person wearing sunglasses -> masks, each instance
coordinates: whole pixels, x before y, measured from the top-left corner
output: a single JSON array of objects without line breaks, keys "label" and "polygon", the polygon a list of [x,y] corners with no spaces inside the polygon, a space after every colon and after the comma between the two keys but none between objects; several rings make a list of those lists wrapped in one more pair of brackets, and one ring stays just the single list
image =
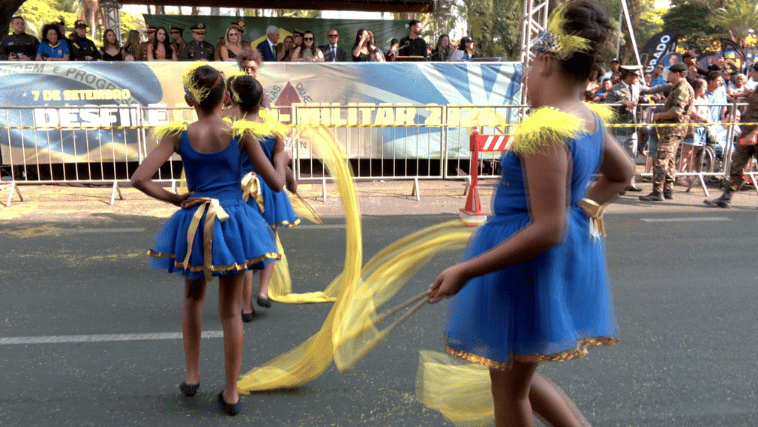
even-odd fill
[{"label": "person wearing sunglasses", "polygon": [[316,48],[314,34],[309,30],[303,34],[303,46],[296,48],[293,54],[293,61],[298,62],[324,62],[325,58],[323,53],[320,49]]},{"label": "person wearing sunglasses", "polygon": [[327,44],[320,47],[325,59],[325,62],[345,62],[347,59],[347,51],[338,45],[339,37],[339,32],[335,29],[330,29],[327,36],[328,40]]}]

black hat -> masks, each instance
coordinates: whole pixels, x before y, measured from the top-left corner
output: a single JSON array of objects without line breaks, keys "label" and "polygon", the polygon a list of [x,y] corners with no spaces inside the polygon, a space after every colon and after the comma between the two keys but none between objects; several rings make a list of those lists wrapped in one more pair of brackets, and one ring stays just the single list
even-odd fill
[{"label": "black hat", "polygon": [[170,25],[169,30],[170,28],[170,33],[183,33],[183,28],[178,27],[173,25]]},{"label": "black hat", "polygon": [[619,59],[618,58],[614,58],[610,61],[610,63],[617,62],[615,63],[620,63]]},{"label": "black hat", "polygon": [[687,67],[685,64],[681,63],[678,63],[673,65],[668,69],[672,72],[685,72],[687,71]]},{"label": "black hat", "polygon": [[241,20],[239,21],[233,21],[231,24],[231,26],[235,28],[239,33],[244,34],[245,30],[245,22]]},{"label": "black hat", "polygon": [[191,27],[191,29],[192,31],[200,34],[204,34],[206,29],[206,27],[205,25],[201,23],[198,23]]},{"label": "black hat", "polygon": [[81,20],[76,20],[74,24],[74,28],[87,28],[88,26],[85,21]]}]

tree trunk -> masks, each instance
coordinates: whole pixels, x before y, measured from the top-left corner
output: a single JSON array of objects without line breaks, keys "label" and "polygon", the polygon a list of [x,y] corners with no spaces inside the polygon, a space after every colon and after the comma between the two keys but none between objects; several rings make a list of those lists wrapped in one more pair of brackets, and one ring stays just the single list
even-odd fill
[{"label": "tree trunk", "polygon": [[11,20],[14,15],[25,1],[26,0],[0,0],[0,30],[2,30],[2,35],[8,34],[10,29],[10,24]]}]

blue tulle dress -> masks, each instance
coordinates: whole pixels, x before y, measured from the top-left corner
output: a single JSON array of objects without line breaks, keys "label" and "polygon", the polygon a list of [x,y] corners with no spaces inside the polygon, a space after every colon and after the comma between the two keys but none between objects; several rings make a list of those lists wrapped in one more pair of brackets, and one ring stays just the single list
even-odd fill
[{"label": "blue tulle dress", "polygon": [[[260,212],[261,208],[260,203],[264,206],[261,213],[266,222],[272,227],[276,228],[283,227],[291,227],[297,225],[300,221],[293,209],[286,191],[282,190],[277,192],[271,189],[266,182],[262,178],[258,178],[258,184],[260,193],[260,199],[256,200],[255,196],[249,198],[247,202],[249,205]],[[272,136],[268,136],[260,139],[261,145],[269,160],[273,161],[273,151],[276,139]],[[256,171],[248,156],[242,156],[242,166],[243,174]]]},{"label": "blue tulle dress", "polygon": [[[588,183],[602,161],[605,127],[600,119],[596,117],[596,133],[583,134],[575,140],[565,140],[565,146],[570,155],[570,188],[564,235],[561,243],[529,261],[480,276],[470,281],[451,299],[446,331],[447,353],[498,370],[507,370],[514,360],[525,362],[559,361],[584,356],[590,346],[616,343],[618,333],[606,265],[604,239],[590,234],[590,218],[577,204],[585,197]],[[472,237],[464,254],[464,261],[473,258],[499,245],[531,222],[523,165],[519,156],[512,152],[505,152],[501,159],[503,174],[493,198],[493,215]]]},{"label": "blue tulle dress", "polygon": [[[188,190],[195,192],[187,202],[200,202],[199,205],[183,208],[169,218],[157,235],[148,253],[152,257],[151,268],[174,272],[191,279],[241,272],[250,269],[263,269],[270,262],[279,258],[273,232],[258,212],[243,201],[240,183],[242,176],[240,157],[247,158],[237,139],[233,138],[225,149],[212,153],[200,153],[191,146],[188,134],[185,130],[180,136],[179,151],[185,168]],[[185,261],[188,244],[186,238],[197,209],[204,209],[195,233],[189,260]],[[209,212],[216,212],[216,219],[207,225],[212,228],[212,236],[206,236],[204,229]],[[222,221],[224,211],[229,218]],[[203,241],[213,237],[209,245]],[[203,251],[209,249],[208,257]]]}]

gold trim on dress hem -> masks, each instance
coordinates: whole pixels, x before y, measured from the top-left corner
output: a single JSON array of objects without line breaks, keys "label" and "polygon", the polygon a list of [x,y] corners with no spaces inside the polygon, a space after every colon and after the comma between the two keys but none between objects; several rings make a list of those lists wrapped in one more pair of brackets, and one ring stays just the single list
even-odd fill
[{"label": "gold trim on dress hem", "polygon": [[278,222],[270,226],[272,229],[276,229],[278,227],[287,226],[292,227],[296,226],[300,224],[300,219],[298,218],[294,222],[286,221],[288,220]]},{"label": "gold trim on dress hem", "polygon": [[[267,259],[274,259],[278,260],[281,259],[281,254],[277,253],[268,253],[251,260],[247,260],[244,265],[236,263],[231,265],[220,266],[214,265],[210,265],[210,271],[215,272],[242,271],[246,270],[248,266],[255,264]],[[203,266],[190,266],[187,268],[184,263],[175,261],[173,266],[192,272],[202,272],[204,268]],[[157,252],[152,250],[148,250],[148,255],[155,258],[164,258],[175,259],[175,254],[169,254]]]},{"label": "gold trim on dress hem", "polygon": [[[531,363],[554,362],[565,361],[586,356],[589,348],[604,345],[617,345],[618,339],[603,337],[597,338],[588,338],[577,342],[577,346],[574,349],[555,354],[547,355],[528,355],[514,354],[511,356],[513,360],[525,363]],[[506,371],[510,370],[512,366],[512,362],[500,362],[472,353],[446,346],[445,350],[449,355],[460,358],[467,361],[479,364],[491,369],[502,371]]]}]

